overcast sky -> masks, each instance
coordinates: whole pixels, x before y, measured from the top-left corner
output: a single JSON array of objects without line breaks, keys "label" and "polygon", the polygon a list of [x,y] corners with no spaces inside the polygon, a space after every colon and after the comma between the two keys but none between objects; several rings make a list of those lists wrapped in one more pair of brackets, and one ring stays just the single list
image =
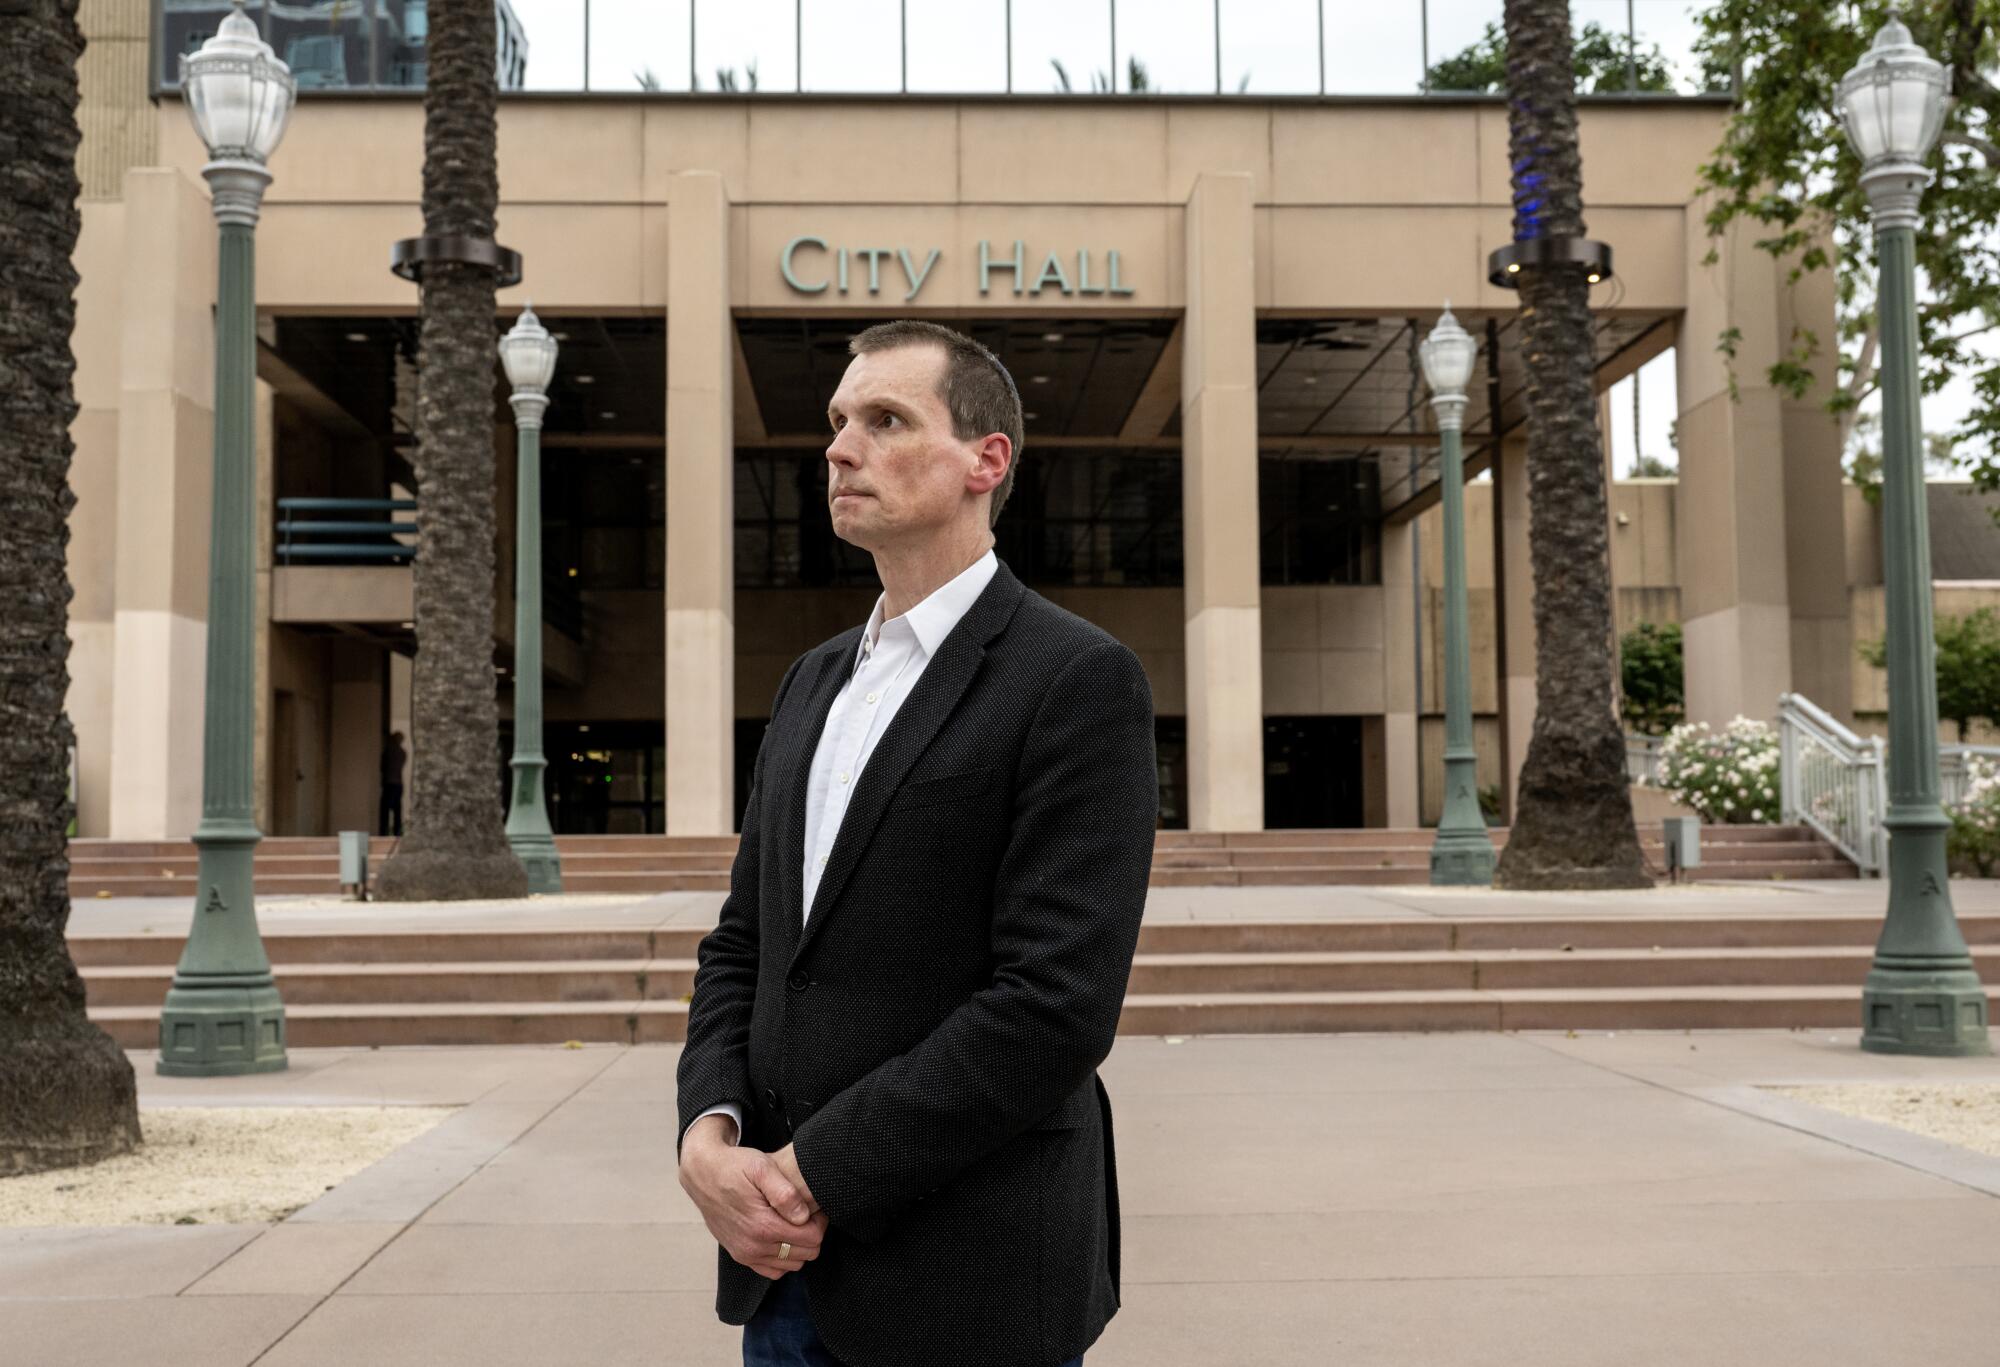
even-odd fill
[{"label": "overcast sky", "polygon": [[[1502,0],[1322,0],[1313,0],[1115,0],[1117,82],[1126,89],[1125,62],[1136,55],[1158,91],[1200,93],[1217,89],[1219,27],[1221,87],[1268,94],[1317,93],[1323,75],[1329,93],[1409,94],[1418,92],[1424,65],[1464,49],[1501,16]],[[702,89],[715,89],[717,68],[733,69],[744,86],[752,65],[764,90],[877,91],[1005,91],[1009,78],[1009,0],[699,0],[693,23],[694,70]],[[665,90],[689,88],[691,0],[510,0],[528,39],[527,86],[542,88],[635,89],[648,70]],[[1012,84],[1019,92],[1056,89],[1055,61],[1064,64],[1076,89],[1089,90],[1093,73],[1113,70],[1113,0],[1011,0]],[[1673,461],[1667,430],[1677,407],[1671,351],[1611,391],[1615,469],[1629,471],[1636,451]],[[1697,0],[1631,0],[1631,19],[1641,46],[1658,45],[1685,89],[1693,88]],[[1962,381],[1924,402],[1925,429],[1944,431],[1963,417],[1973,397]],[[1572,21],[1626,31],[1628,0],[1571,0]],[[1640,427],[1633,426],[1632,386],[1640,386]],[[907,59],[900,30],[907,19]]]}]

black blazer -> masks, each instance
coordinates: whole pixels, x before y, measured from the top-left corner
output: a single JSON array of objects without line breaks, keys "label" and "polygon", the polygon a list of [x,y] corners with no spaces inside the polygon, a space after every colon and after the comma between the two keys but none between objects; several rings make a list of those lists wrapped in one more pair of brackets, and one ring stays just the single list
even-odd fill
[{"label": "black blazer", "polygon": [[[802,928],[803,848],[808,770],[832,701],[853,667],[860,626],[804,654],[784,676],[758,756],[729,891],[717,928],[703,939],[677,1082],[680,1128],[723,1101],[743,1109],[745,1142],[770,1153],[793,1142],[803,1177],[830,1221],[822,1253],[802,1271],[816,1328],[829,1349],[851,1367],[1050,1367],[1088,1349],[1119,1305],[1117,1196],[1109,1099],[1094,1072],[1113,1044],[1146,896],[1158,806],[1151,693],[1138,658],[1108,634],[1024,587],[1004,563],[932,657],[863,768]],[[771,1283],[719,1249],[718,1317],[747,1323]]]}]

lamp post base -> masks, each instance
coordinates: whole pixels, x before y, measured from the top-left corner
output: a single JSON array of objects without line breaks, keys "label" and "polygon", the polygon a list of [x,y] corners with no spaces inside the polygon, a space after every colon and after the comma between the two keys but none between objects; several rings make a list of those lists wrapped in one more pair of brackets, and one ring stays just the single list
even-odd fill
[{"label": "lamp post base", "polygon": [[518,834],[510,832],[507,837],[510,846],[526,872],[529,894],[558,894],[562,892],[560,860],[551,834],[545,833]]},{"label": "lamp post base", "polygon": [[1972,967],[1928,968],[1885,967],[1878,961],[1869,973],[1864,986],[1862,1050],[1870,1052],[1957,1057],[1982,1056],[1992,1053],[1987,1030],[1988,998]]},{"label": "lamp post base", "polygon": [[285,1013],[278,990],[267,973],[259,981],[254,978],[196,986],[177,980],[168,992],[159,1023],[159,1057],[155,1072],[164,1076],[220,1076],[282,1071],[288,1067],[285,1034]]},{"label": "lamp post base", "polygon": [[[1446,797],[1430,855],[1430,882],[1432,886],[1492,886],[1498,859],[1477,798],[1475,758],[1469,742],[1448,743],[1445,757]],[[1463,710],[1457,712],[1457,722],[1469,732],[1469,713],[1461,686],[1450,705]]]},{"label": "lamp post base", "polygon": [[1430,883],[1434,886],[1492,886],[1498,857],[1489,838],[1479,833],[1447,832],[1441,829],[1435,838],[1430,855]]}]

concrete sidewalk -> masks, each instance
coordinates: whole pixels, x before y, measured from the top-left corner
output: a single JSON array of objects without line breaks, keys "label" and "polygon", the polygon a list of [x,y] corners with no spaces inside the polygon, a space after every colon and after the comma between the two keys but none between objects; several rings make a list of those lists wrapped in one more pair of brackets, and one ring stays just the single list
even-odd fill
[{"label": "concrete sidewalk", "polygon": [[[1094,1367],[1254,1367],[1353,1363],[1376,1367],[1573,1367],[1990,1360],[1995,1351],[1993,1305],[2000,1288],[2000,1161],[1767,1096],[1750,1085],[1832,1081],[2000,1081],[2000,1063],[1863,1056],[1843,1034],[1345,1036],[1120,1040],[1102,1071],[1114,1102],[1125,1225],[1123,1309],[1086,1360]],[[480,1364],[484,1367],[706,1366],[740,1362],[739,1332],[713,1319],[714,1247],[672,1174],[676,1047],[293,1051],[289,1073],[228,1080],[162,1079],[148,1053],[133,1054],[144,1105],[460,1104],[457,1115],[278,1225],[0,1231],[0,1360],[38,1367],[306,1367]]]},{"label": "concrete sidewalk", "polygon": [[[1427,887],[1323,886],[1151,888],[1148,894],[1145,923],[1379,920],[1492,917],[1824,916],[1883,915],[1888,890],[1882,881],[1828,880],[1689,884],[1634,891],[1528,892]],[[674,892],[637,896],[570,894],[505,901],[430,903],[359,902],[327,897],[268,895],[257,898],[260,928],[266,933],[421,931],[464,929],[653,929],[705,927],[715,924],[724,893]],[[74,902],[68,933],[73,936],[187,935],[193,909],[190,897],[85,899]],[[1952,880],[1954,908],[1961,914],[2000,913],[2000,880]]]}]

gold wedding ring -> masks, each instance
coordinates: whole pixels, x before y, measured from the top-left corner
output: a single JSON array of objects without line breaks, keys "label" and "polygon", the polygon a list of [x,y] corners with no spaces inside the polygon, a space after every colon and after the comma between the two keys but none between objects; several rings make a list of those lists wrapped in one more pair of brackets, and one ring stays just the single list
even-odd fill
[{"label": "gold wedding ring", "polygon": [[792,1255],[792,1246],[790,1242],[781,1242],[779,1253],[779,1261],[789,1260]]}]

